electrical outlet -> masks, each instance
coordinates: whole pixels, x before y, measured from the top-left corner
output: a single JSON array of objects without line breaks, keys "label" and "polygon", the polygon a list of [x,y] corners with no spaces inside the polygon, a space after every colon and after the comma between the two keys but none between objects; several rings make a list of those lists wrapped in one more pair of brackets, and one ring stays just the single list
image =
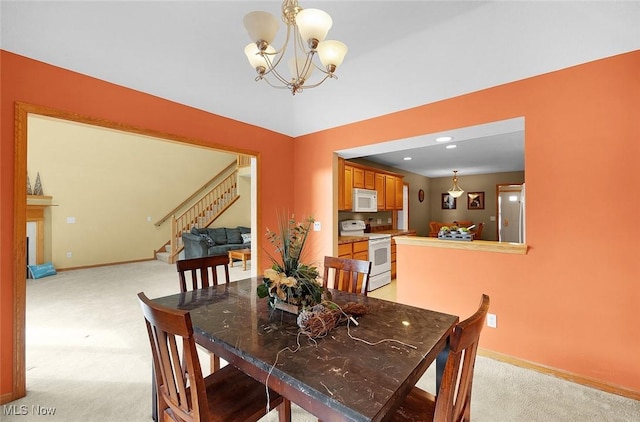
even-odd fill
[{"label": "electrical outlet", "polygon": [[67,252],[66,255],[67,258],[72,258],[72,252]]},{"label": "electrical outlet", "polygon": [[321,223],[317,221],[315,222],[314,223],[314,231],[320,231],[321,229]]},{"label": "electrical outlet", "polygon": [[151,222],[152,221],[152,217],[151,216],[147,216],[147,222]]},{"label": "electrical outlet", "polygon": [[497,328],[497,316],[494,314],[488,313],[486,319],[487,326],[493,328]]},{"label": "electrical outlet", "polygon": [[73,224],[77,221],[75,221],[75,217],[67,217],[66,220],[67,223],[69,224]]},{"label": "electrical outlet", "polygon": [[382,222],[382,220],[381,219],[377,219],[377,223],[379,226]]},{"label": "electrical outlet", "polygon": [[490,216],[490,221],[494,222],[496,221],[496,217],[494,216]]},{"label": "electrical outlet", "polygon": [[392,218],[388,218],[387,223],[390,224],[392,223]]}]

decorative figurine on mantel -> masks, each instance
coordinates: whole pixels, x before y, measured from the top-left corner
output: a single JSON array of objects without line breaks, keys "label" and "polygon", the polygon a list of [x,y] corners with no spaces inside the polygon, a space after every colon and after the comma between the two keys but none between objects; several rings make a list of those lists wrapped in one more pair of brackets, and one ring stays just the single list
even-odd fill
[{"label": "decorative figurine on mantel", "polygon": [[35,186],[33,191],[33,195],[39,196],[43,196],[44,195],[40,178],[39,172],[38,171]]},{"label": "decorative figurine on mantel", "polygon": [[30,179],[27,173],[27,195],[33,195],[32,187],[31,186]]}]

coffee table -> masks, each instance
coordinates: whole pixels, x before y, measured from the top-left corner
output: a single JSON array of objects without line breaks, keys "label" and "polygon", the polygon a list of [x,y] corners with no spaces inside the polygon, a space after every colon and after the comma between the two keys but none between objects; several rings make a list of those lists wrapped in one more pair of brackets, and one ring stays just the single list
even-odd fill
[{"label": "coffee table", "polygon": [[231,268],[233,265],[233,260],[235,259],[240,260],[242,261],[243,271],[246,271],[246,261],[251,258],[251,249],[242,249],[238,250],[232,250],[228,252],[229,256],[229,264]]}]

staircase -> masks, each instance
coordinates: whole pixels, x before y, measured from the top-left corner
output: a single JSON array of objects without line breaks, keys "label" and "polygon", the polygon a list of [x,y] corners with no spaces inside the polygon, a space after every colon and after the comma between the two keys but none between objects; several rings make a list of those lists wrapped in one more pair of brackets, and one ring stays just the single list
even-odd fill
[{"label": "staircase", "polygon": [[169,244],[166,244],[163,249],[155,252],[155,258],[158,260],[163,261],[167,263],[171,263],[171,259],[170,246]]},{"label": "staircase", "polygon": [[[155,224],[158,226],[169,220],[171,227],[170,240],[154,252],[156,259],[173,264],[184,247],[182,243],[182,232],[189,231],[194,227],[201,228],[209,226],[232,205],[237,201],[239,197],[237,188],[238,168],[247,166],[250,162],[250,157],[239,155],[236,162],[224,169],[219,175],[224,175],[231,168],[236,167],[233,171],[215,186],[207,191],[178,217],[172,214],[167,216]],[[180,209],[196,195],[194,194],[175,209]],[[202,188],[195,193],[201,193]]]}]

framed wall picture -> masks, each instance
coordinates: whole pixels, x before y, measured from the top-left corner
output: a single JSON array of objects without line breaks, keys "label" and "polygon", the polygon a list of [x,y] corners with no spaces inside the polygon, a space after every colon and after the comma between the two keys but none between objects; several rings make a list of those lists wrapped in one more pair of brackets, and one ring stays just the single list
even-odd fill
[{"label": "framed wall picture", "polygon": [[424,196],[425,194],[423,189],[420,189],[418,193],[418,196],[419,202],[423,202],[424,200]]},{"label": "framed wall picture", "polygon": [[482,210],[486,207],[484,206],[485,200],[485,192],[470,192],[467,194],[468,208],[469,210],[475,209]]},{"label": "framed wall picture", "polygon": [[453,197],[447,193],[442,193],[441,196],[442,200],[441,198],[442,209],[456,209],[457,201],[456,203],[456,198]]}]

